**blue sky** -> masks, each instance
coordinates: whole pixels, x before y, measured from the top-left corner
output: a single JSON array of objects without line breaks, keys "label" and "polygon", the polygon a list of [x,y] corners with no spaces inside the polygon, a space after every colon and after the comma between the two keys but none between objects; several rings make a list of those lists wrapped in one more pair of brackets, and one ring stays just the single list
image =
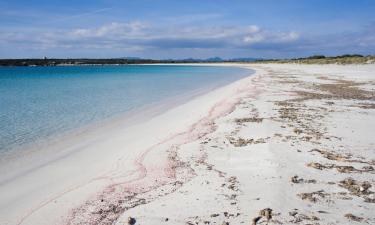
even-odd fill
[{"label": "blue sky", "polygon": [[375,0],[204,0],[189,0],[185,1],[169,0],[69,0],[62,1],[52,0],[2,0],[0,4],[0,58],[49,57],[90,57],[94,58],[107,57],[139,57],[159,59],[172,58],[204,58],[217,56],[225,58],[246,57],[280,58],[299,57],[315,54],[335,55],[348,53],[375,54]]}]

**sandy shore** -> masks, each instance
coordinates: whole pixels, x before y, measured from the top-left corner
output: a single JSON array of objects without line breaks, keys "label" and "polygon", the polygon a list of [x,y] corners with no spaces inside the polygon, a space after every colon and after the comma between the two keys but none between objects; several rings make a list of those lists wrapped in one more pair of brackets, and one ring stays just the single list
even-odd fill
[{"label": "sandy shore", "polygon": [[349,66],[327,65],[242,65],[238,66],[256,69],[256,74],[194,99],[148,121],[126,129],[118,127],[105,135],[66,147],[60,158],[0,185],[0,224],[49,224],[128,224],[129,217],[135,218],[137,224],[228,224],[295,224],[375,224],[375,170],[375,129],[375,65]]}]

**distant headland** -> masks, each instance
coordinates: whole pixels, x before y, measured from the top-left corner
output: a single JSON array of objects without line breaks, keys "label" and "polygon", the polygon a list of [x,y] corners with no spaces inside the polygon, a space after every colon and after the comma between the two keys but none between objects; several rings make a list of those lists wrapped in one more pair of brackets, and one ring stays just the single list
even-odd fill
[{"label": "distant headland", "polygon": [[301,58],[279,59],[246,58],[239,58],[223,59],[219,57],[216,57],[204,59],[189,58],[183,59],[163,59],[159,60],[153,59],[146,59],[134,57],[118,58],[65,58],[67,59],[59,58],[35,58],[13,59],[0,59],[0,66],[63,66],[86,65],[116,65],[139,64],[153,64],[166,63],[170,64],[177,63],[287,63],[310,64],[371,64],[375,63],[375,55],[364,56],[359,54],[343,54],[345,55],[333,56],[315,55]]}]

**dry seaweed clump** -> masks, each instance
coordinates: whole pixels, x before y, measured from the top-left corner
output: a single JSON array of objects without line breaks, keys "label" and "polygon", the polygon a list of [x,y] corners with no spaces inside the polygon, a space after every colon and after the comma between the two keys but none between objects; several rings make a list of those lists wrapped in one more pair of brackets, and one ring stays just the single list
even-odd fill
[{"label": "dry seaweed clump", "polygon": [[343,155],[336,153],[330,152],[325,150],[313,149],[309,152],[316,152],[320,153],[323,157],[329,159],[329,160],[342,161],[346,161],[351,158],[349,155]]},{"label": "dry seaweed clump", "polygon": [[321,191],[317,191],[309,193],[301,193],[296,196],[299,196],[302,200],[306,200],[314,203],[318,201],[320,197],[321,198],[325,198],[328,194],[323,191],[325,190],[319,190]]},{"label": "dry seaweed clump", "polygon": [[239,118],[235,119],[235,122],[239,124],[252,122],[255,123],[261,123],[263,120],[263,118],[255,117],[247,117],[245,118]]},{"label": "dry seaweed clump", "polygon": [[361,104],[353,105],[354,107],[358,107],[364,109],[375,109],[375,104],[367,103],[363,103]]},{"label": "dry seaweed clump", "polygon": [[233,138],[229,138],[229,142],[236,147],[241,147],[253,144],[259,144],[266,143],[266,141],[270,138],[266,138],[252,139],[247,139],[239,138],[237,139]]},{"label": "dry seaweed clump", "polygon": [[[341,154],[333,152],[332,152],[325,150],[313,149],[309,151],[312,152],[317,152],[321,154],[324,158],[334,161],[347,162],[361,163],[365,164],[374,165],[374,160],[367,161],[356,159],[352,159],[352,155],[350,154]],[[373,167],[371,170],[371,166],[367,166],[369,167],[363,167],[363,170],[369,170],[366,172],[373,170]],[[362,171],[365,172],[367,171]]]},{"label": "dry seaweed clump", "polygon": [[254,141],[254,139],[246,139],[240,138],[236,139],[233,138],[229,139],[229,142],[236,147],[240,147],[248,145],[253,143]]},{"label": "dry seaweed clump", "polygon": [[370,189],[372,186],[369,181],[359,182],[357,181],[352,178],[347,178],[343,180],[341,180],[339,185],[344,188],[348,190],[352,195],[361,196],[365,195],[369,195],[373,193]]},{"label": "dry seaweed clump", "polygon": [[363,218],[358,216],[356,216],[350,213],[346,214],[343,216],[346,217],[348,220],[353,221],[359,222],[363,221]]},{"label": "dry seaweed clump", "polygon": [[312,163],[308,163],[307,166],[310,167],[321,170],[328,168],[332,168],[334,166],[330,165],[329,166],[314,162],[310,162]]},{"label": "dry seaweed clump", "polygon": [[301,97],[295,100],[300,101],[318,99],[336,99],[359,100],[370,100],[375,101],[375,91],[370,91],[364,90],[358,87],[359,86],[365,84],[358,82],[340,79],[334,79],[324,78],[327,80],[334,81],[334,83],[316,84],[311,88],[320,92],[298,91],[294,92]]},{"label": "dry seaweed clump", "polygon": [[256,225],[263,217],[267,222],[268,223],[272,218],[272,211],[274,211],[270,208],[266,208],[259,211],[259,216],[255,217],[252,221],[252,225]]},{"label": "dry seaweed clump", "polygon": [[280,115],[281,120],[282,119],[285,119],[293,121],[298,119],[298,113],[297,115],[298,109],[294,107],[292,107],[282,106],[278,111]]},{"label": "dry seaweed clump", "polygon": [[363,166],[362,169],[356,169],[355,167],[351,166],[344,166],[333,164],[322,164],[314,162],[312,162],[307,164],[307,167],[311,167],[320,170],[327,169],[331,169],[335,168],[338,172],[343,173],[358,173],[373,172],[375,169],[371,166]]},{"label": "dry seaweed clump", "polygon": [[319,218],[318,217],[313,215],[309,216],[298,212],[296,208],[294,211],[289,212],[289,215],[294,218],[290,221],[288,222],[293,223],[300,223],[304,221],[318,221],[321,219]]},{"label": "dry seaweed clump", "polygon": [[291,177],[291,179],[290,179],[292,183],[298,184],[299,183],[310,183],[315,184],[317,181],[314,179],[305,180],[305,179],[298,177],[300,176],[294,175],[296,176]]}]

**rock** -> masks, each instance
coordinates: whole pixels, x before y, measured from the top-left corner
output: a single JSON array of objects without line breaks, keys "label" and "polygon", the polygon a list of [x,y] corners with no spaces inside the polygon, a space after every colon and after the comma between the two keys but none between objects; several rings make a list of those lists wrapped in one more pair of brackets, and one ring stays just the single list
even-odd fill
[{"label": "rock", "polygon": [[223,224],[221,225],[229,225],[229,222],[223,222]]},{"label": "rock", "polygon": [[252,225],[256,225],[258,221],[263,217],[259,216],[257,217],[255,217],[252,221]]},{"label": "rock", "polygon": [[136,219],[132,217],[128,217],[128,224],[130,225],[134,225],[136,223]]},{"label": "rock", "polygon": [[291,182],[294,183],[300,183],[304,180],[300,178],[296,175],[292,177],[291,178]]}]

